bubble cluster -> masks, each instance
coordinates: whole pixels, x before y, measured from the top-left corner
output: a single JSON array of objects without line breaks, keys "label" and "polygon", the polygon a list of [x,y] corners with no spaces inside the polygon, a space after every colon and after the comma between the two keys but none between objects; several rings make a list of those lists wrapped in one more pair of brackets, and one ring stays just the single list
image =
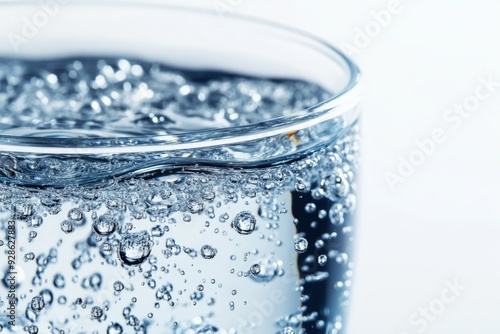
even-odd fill
[{"label": "bubble cluster", "polygon": [[174,255],[178,255],[181,253],[181,249],[180,245],[176,244],[176,243],[175,239],[171,238],[167,238],[165,244],[166,248],[164,253],[167,258],[172,256]]},{"label": "bubble cluster", "polygon": [[166,284],[168,285],[164,285],[157,290],[156,293],[156,299],[159,300],[163,300],[170,301],[172,298],[171,293],[173,289],[173,288],[171,284]]},{"label": "bubble cluster", "polygon": [[[314,332],[343,333],[343,312],[349,304],[353,270],[351,255],[353,213],[356,206],[358,137],[356,124],[350,129],[340,120],[314,129],[305,129],[243,147],[223,147],[204,150],[83,157],[45,156],[16,154],[0,155],[0,197],[0,214],[18,222],[20,239],[25,241],[19,252],[26,278],[20,283],[19,316],[27,333],[60,333],[81,332],[114,334],[125,333],[235,333],[241,331],[225,321],[240,315],[247,319],[257,301],[264,306],[278,286],[283,293],[280,306],[260,324],[253,319],[241,324],[243,332],[269,332],[261,327],[273,328],[272,333],[293,334]],[[126,146],[138,144],[137,138],[146,135],[164,135],[173,137],[188,130],[218,129],[250,124],[289,114],[320,101],[329,94],[318,87],[290,80],[268,80],[212,73],[179,71],[158,65],[122,59],[72,59],[35,67],[21,62],[0,60],[0,85],[8,88],[0,93],[3,133],[8,134],[16,127],[29,128],[35,133],[62,136],[79,133],[79,139],[119,134],[115,139],[102,139],[103,144]],[[231,165],[236,157],[243,160],[266,156],[271,152],[281,155],[294,152],[293,159],[254,168]],[[330,139],[338,127],[346,131],[320,148],[305,152],[294,151],[300,143],[312,148],[325,135]],[[317,291],[329,291],[329,299],[318,303]]]},{"label": "bubble cluster", "polygon": [[[161,136],[200,130],[238,127],[288,115],[315,105],[329,98],[331,94],[315,84],[296,80],[264,80],[257,78],[214,73],[206,74],[183,71],[158,64],[147,63],[139,60],[109,58],[105,59],[88,58],[84,59],[71,59],[45,60],[43,66],[36,62],[7,59],[0,60],[0,83],[7,88],[0,94],[0,110],[5,111],[2,117],[2,130],[5,134],[26,135],[36,133],[41,136],[76,137],[84,138],[101,137],[115,137],[152,135]],[[127,161],[107,160],[102,156],[86,163],[89,168],[82,168],[74,163],[83,161],[52,158],[19,160],[6,156],[0,167],[0,178],[16,178],[20,181],[43,185],[49,182],[71,184],[77,175],[75,170],[86,175],[85,179],[92,179],[115,170],[120,171],[139,161]],[[306,140],[308,136],[296,137],[286,140],[278,140],[274,143],[267,143],[269,147],[254,145],[255,153],[264,154],[279,145],[291,150],[297,141]],[[232,151],[205,150],[194,154],[219,160],[226,160]],[[187,211],[198,215],[203,209],[202,202],[192,202]],[[32,216],[29,207],[18,208],[16,216],[22,218]],[[202,195],[205,201],[216,197],[208,188]],[[49,198],[44,203],[52,203],[54,212],[61,209],[59,203]],[[118,144],[135,142],[117,139]],[[268,179],[267,187],[277,186]],[[72,216],[78,218],[79,212],[72,212]],[[119,204],[110,202],[110,207]]]}]

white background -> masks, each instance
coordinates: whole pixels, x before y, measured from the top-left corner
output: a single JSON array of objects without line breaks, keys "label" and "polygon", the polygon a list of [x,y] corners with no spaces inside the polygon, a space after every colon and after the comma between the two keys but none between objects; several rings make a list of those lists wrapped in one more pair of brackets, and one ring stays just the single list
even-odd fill
[{"label": "white background", "polygon": [[[458,126],[453,127],[443,119],[447,110],[473,95],[481,77],[492,77],[500,83],[500,19],[500,2],[496,0],[401,0],[401,11],[368,45],[353,56],[361,68],[365,79],[363,130],[363,166],[361,183],[357,251],[357,268],[348,334],[389,334],[416,333],[441,334],[500,333],[500,328],[500,197],[497,189],[500,184],[500,130],[500,87]],[[339,0],[284,1],[240,0],[234,8],[234,12],[265,17],[310,31],[336,44],[349,43],[353,46],[357,28],[363,29],[373,18],[370,13],[387,8],[388,0],[355,1]],[[383,176],[388,172],[397,172],[398,156],[407,157],[417,148],[415,141],[427,138],[437,128],[443,128],[446,138],[404,182],[391,189]],[[428,328],[410,323],[409,317],[430,304],[438,307],[445,280],[456,281],[467,288],[434,319],[427,322]],[[213,1],[203,1],[203,6],[212,7]]]}]

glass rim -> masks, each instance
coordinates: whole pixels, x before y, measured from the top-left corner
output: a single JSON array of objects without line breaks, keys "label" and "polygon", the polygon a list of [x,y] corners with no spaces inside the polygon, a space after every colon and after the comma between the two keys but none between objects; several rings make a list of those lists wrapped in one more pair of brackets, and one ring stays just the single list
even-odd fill
[{"label": "glass rim", "polygon": [[[59,138],[4,135],[0,134],[0,152],[70,155],[138,153],[164,152],[184,150],[192,150],[244,143],[275,136],[289,134],[340,117],[358,105],[361,99],[362,81],[359,68],[351,59],[335,46],[321,38],[305,31],[283,24],[268,20],[235,13],[224,13],[225,18],[245,22],[279,30],[306,39],[315,45],[327,50],[327,56],[334,61],[341,60],[348,71],[348,81],[344,87],[329,98],[307,108],[285,116],[281,116],[260,122],[228,128],[210,129],[191,131],[173,135],[154,135],[111,137],[81,138]],[[77,0],[67,5],[96,5],[137,6],[191,12],[206,15],[214,15],[213,11],[203,8],[198,8],[185,5],[177,5],[161,3],[157,1],[140,1],[128,0],[118,2],[114,0]],[[8,0],[0,1],[0,7],[6,5],[24,6],[38,3],[34,0],[22,2]]]}]

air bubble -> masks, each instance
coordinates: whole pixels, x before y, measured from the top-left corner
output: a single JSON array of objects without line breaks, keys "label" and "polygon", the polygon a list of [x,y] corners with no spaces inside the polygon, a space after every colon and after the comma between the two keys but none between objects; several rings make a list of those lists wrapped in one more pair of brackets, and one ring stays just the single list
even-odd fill
[{"label": "air bubble", "polygon": [[346,212],[353,213],[356,207],[356,198],[354,194],[349,194],[345,199],[344,204],[344,208]]},{"label": "air bubble", "polygon": [[308,186],[303,180],[298,180],[295,185],[295,190],[298,192],[303,192],[307,190]]},{"label": "air bubble", "polygon": [[151,235],[154,237],[162,237],[164,235],[164,231],[162,227],[158,225],[151,229]]},{"label": "air bubble", "polygon": [[100,247],[100,248],[104,253],[108,253],[111,252],[112,248],[112,245],[108,242],[103,242]]},{"label": "air bubble", "polygon": [[233,221],[232,226],[239,234],[246,235],[250,234],[255,230],[256,226],[256,219],[252,213],[248,211],[244,211],[242,212],[241,212],[235,217]]},{"label": "air bubble", "polygon": [[[28,333],[31,334],[38,334],[39,332],[39,330],[37,326],[35,325],[30,325],[28,328]],[[0,329],[1,331],[1,327]]]},{"label": "air bubble", "polygon": [[97,273],[95,273],[91,275],[88,280],[89,280],[89,285],[92,289],[96,290],[99,290],[101,287],[102,282],[102,278],[101,274]]},{"label": "air bubble", "polygon": [[306,251],[308,247],[308,242],[305,238],[301,237],[299,238],[297,238],[294,243],[294,248],[297,253],[301,254],[305,252],[307,252]]},{"label": "air bubble", "polygon": [[65,287],[65,279],[63,275],[61,274],[56,274],[54,277],[53,282],[54,286],[59,289],[61,289]]},{"label": "air bubble", "polygon": [[215,192],[214,192],[210,190],[202,190],[201,195],[200,195],[203,200],[208,201],[208,202],[214,200],[216,196]]},{"label": "air bubble", "polygon": [[40,311],[44,308],[45,304],[44,299],[40,296],[36,296],[32,298],[31,303],[31,307],[35,312],[39,312]]},{"label": "air bubble", "polygon": [[29,252],[30,253],[26,253],[24,256],[24,261],[27,262],[33,260],[35,258],[35,254],[33,252]]},{"label": "air bubble", "polygon": [[308,203],[307,205],[306,203],[305,210],[307,213],[311,213],[315,212],[316,208],[316,205],[313,203]]},{"label": "air bubble", "polygon": [[202,210],[203,212],[204,207],[203,203],[199,202],[192,202],[188,204],[188,209],[192,214],[196,214],[201,212]]},{"label": "air bubble", "polygon": [[213,247],[209,245],[205,245],[203,246],[202,246],[200,251],[203,258],[206,259],[211,259],[215,257],[217,253],[217,250]]},{"label": "air bubble", "polygon": [[72,222],[68,220],[66,220],[62,222],[60,226],[62,231],[67,234],[71,233],[75,231],[75,228]]},{"label": "air bubble", "polygon": [[147,258],[150,255],[153,245],[151,238],[147,232],[143,231],[138,233],[130,233],[125,235],[120,242],[119,257],[124,264],[129,265],[137,265],[143,263]]},{"label": "air bubble", "polygon": [[117,292],[119,292],[123,290],[124,288],[124,284],[120,281],[115,281],[113,285],[114,290]]},{"label": "air bubble", "polygon": [[253,265],[250,270],[252,274],[250,277],[254,280],[258,282],[269,282],[279,275],[281,268],[277,261],[272,258],[265,258],[261,260],[260,259],[259,263]]},{"label": "air bubble", "polygon": [[328,197],[332,200],[337,200],[346,197],[349,192],[350,188],[350,184],[345,177],[343,171],[337,168],[332,174],[322,180],[321,180],[320,184],[326,195]]},{"label": "air bubble", "polygon": [[164,285],[157,290],[156,295],[156,299],[159,300],[164,300],[169,301],[173,298],[172,297],[170,293],[172,290],[172,286],[170,285]]},{"label": "air bubble", "polygon": [[108,215],[103,215],[98,218],[93,224],[93,228],[95,232],[102,236],[106,236],[112,234],[115,230],[117,226],[117,221],[115,218]]},{"label": "air bubble", "polygon": [[112,324],[108,326],[106,334],[121,334],[123,333],[123,329],[121,325],[117,323],[112,323]]},{"label": "air bubble", "polygon": [[253,275],[258,275],[261,271],[261,266],[259,264],[255,264],[251,266],[250,271]]},{"label": "air bubble", "polygon": [[84,215],[83,211],[79,208],[74,208],[68,211],[68,218],[71,220],[78,222],[84,219]]},{"label": "air bubble", "polygon": [[332,206],[332,207],[329,211],[329,217],[330,221],[333,225],[338,226],[342,225],[344,222],[344,215],[343,208],[341,204],[337,204]]},{"label": "air bubble", "polygon": [[91,317],[94,319],[99,319],[103,316],[103,312],[102,308],[101,308],[97,306],[93,306],[91,310]]}]

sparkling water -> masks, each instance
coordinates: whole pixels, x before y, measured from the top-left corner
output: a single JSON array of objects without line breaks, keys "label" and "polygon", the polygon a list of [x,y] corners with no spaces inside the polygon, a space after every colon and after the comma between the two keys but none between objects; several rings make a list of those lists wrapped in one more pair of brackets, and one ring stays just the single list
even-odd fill
[{"label": "sparkling water", "polygon": [[[358,145],[357,125],[331,124],[329,141],[319,129],[307,129],[237,147],[219,147],[174,153],[130,153],[120,156],[109,154],[61,156],[54,154],[0,152],[0,240],[7,240],[8,221],[16,221],[17,327],[8,325],[7,310],[8,268],[2,268],[0,290],[0,333],[57,333],[238,333],[322,333],[343,334],[353,269],[351,254],[353,214],[356,204],[356,176]],[[103,58],[82,58],[37,62],[4,59],[0,61],[0,135],[27,138],[50,138],[73,139],[79,143],[98,138],[141,138],[230,129],[287,116],[323,101],[331,95],[319,87],[304,81],[261,79],[223,73],[181,70],[134,60]],[[286,159],[261,159],[259,163],[243,163],[246,157],[259,157],[269,153],[292,152],[300,144],[317,141],[323,139],[306,152],[300,152]],[[6,242],[0,242],[0,265],[5,266],[7,253]]]}]

